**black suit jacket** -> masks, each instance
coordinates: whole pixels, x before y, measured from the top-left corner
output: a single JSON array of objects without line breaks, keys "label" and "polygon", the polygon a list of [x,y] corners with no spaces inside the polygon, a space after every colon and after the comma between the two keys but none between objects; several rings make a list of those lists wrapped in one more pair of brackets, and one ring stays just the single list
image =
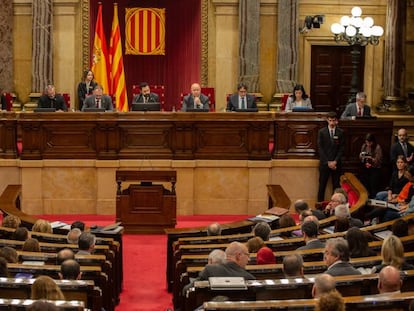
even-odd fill
[{"label": "black suit jacket", "polygon": [[343,153],[345,145],[345,140],[343,130],[337,127],[335,129],[334,136],[334,140],[331,139],[328,127],[323,127],[325,128],[320,129],[318,133],[318,149],[320,160],[320,165],[322,166],[327,165],[328,161],[337,161],[337,166],[341,164],[341,160]]},{"label": "black suit jacket", "polygon": [[[159,98],[158,94],[154,93],[150,93],[148,96],[148,98],[147,102],[155,102],[153,103],[159,102]],[[133,100],[133,103],[143,103],[144,101],[144,96],[141,94],[139,94],[135,96]]]},{"label": "black suit jacket", "polygon": [[246,279],[256,279],[254,276],[238,265],[234,262],[230,261],[223,264],[210,264],[206,265],[204,269],[200,272],[198,280],[208,280],[209,277],[243,277]]},{"label": "black suit jacket", "polygon": [[[188,110],[186,109],[191,109],[195,108],[194,105],[194,98],[192,94],[189,94],[183,98],[182,106],[181,111],[185,112]],[[202,106],[200,109],[209,109],[209,106],[210,102],[209,97],[203,94],[200,94],[199,98]]]},{"label": "black suit jacket", "polygon": [[38,108],[55,108],[56,110],[60,110],[67,111],[67,106],[64,99],[62,95],[56,94],[54,98],[50,98],[46,95],[42,95],[39,99],[38,104]]},{"label": "black suit jacket", "polygon": [[[232,95],[231,95],[227,104],[227,106],[226,110],[229,111],[234,111],[237,109],[239,109],[239,95],[240,94],[236,93]],[[246,94],[246,104],[247,104],[246,108],[257,108],[257,105],[255,101],[255,97],[254,96],[250,94]]]},{"label": "black suit jacket", "polygon": [[91,81],[88,88],[85,82],[80,82],[78,85],[78,92],[79,106],[79,110],[82,110],[83,104],[84,101],[87,95],[91,95],[92,94],[94,89],[97,85],[98,84],[94,81]]},{"label": "black suit jacket", "polygon": [[[399,155],[403,155],[404,157],[404,153],[401,145],[400,142],[396,142],[391,146],[390,155],[390,160],[391,162],[394,166],[395,167],[396,160]],[[414,148],[411,144],[407,142],[407,154],[408,158],[413,152],[414,154]],[[408,164],[412,164],[414,162],[412,161]]]}]

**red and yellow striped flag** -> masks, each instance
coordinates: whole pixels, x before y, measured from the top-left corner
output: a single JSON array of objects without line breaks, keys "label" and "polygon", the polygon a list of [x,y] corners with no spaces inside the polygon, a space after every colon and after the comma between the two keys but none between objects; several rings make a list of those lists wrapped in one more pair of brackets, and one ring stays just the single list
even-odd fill
[{"label": "red and yellow striped flag", "polygon": [[165,8],[126,8],[125,21],[125,53],[135,55],[165,55]]},{"label": "red and yellow striped flag", "polygon": [[102,18],[102,5],[100,2],[98,9],[98,13],[96,23],[94,40],[93,51],[93,56],[91,70],[94,74],[95,80],[103,87],[106,92],[110,92],[109,87],[108,62],[108,53]]},{"label": "red and yellow striped flag", "polygon": [[111,91],[115,98],[115,103],[118,111],[128,111],[128,103],[126,85],[124,69],[123,63],[122,48],[118,15],[118,7],[117,3],[114,3],[114,12],[113,19],[110,42],[110,54],[111,74]]}]

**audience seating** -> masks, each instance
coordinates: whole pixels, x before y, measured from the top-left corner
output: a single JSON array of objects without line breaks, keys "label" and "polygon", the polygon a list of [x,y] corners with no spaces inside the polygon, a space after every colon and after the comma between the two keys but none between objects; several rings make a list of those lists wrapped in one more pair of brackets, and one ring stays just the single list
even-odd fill
[{"label": "audience seating", "polygon": [[[184,310],[191,310],[218,295],[224,295],[231,301],[243,300],[244,301],[256,301],[264,300],[270,303],[272,300],[307,299],[312,299],[312,289],[314,281],[314,277],[304,278],[276,279],[256,280],[246,281],[247,290],[233,289],[225,289],[215,290],[211,288],[208,281],[196,281],[193,286],[187,292],[185,298]],[[370,274],[366,275],[340,276],[334,277],[336,282],[336,287],[343,297],[348,297],[366,295],[374,295],[378,294],[378,274]],[[408,292],[413,289],[414,281],[414,270],[404,271],[402,292]]]},{"label": "audience seating", "polygon": [[[37,301],[36,300],[26,299],[6,299],[0,298],[0,309],[3,310],[24,311],[28,309],[26,308],[31,305]],[[54,304],[57,310],[61,311],[77,311],[90,310],[85,308],[85,305],[83,301],[74,300],[68,301],[54,300],[50,300],[47,302]]]},{"label": "audience seating", "polygon": [[[102,294],[100,289],[94,286],[94,282],[89,280],[64,280],[66,281],[55,280],[56,283],[62,291],[67,301],[75,300],[83,302],[85,306],[89,308],[93,311],[101,311],[102,307]],[[29,299],[31,296],[31,287],[36,279],[22,278],[17,279],[13,278],[0,278],[0,290],[2,294],[2,298],[11,299]]]},{"label": "audience seating", "polygon": [[[316,301],[313,299],[295,299],[293,300],[279,300],[257,301],[221,302],[214,302],[212,301],[203,303],[203,310],[207,311],[218,310],[224,311],[239,310],[237,311],[244,310],[254,311],[263,310],[315,310]],[[410,303],[414,298],[414,292],[406,292],[404,293],[394,293],[387,295],[354,296],[344,298],[346,310],[372,310],[379,311],[386,310],[403,311],[407,310]]]}]

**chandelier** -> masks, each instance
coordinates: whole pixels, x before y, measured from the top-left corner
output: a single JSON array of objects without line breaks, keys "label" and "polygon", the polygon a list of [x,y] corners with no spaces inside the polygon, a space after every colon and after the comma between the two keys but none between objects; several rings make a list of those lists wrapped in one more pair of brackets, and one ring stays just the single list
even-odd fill
[{"label": "chandelier", "polygon": [[334,40],[338,43],[342,41],[346,42],[350,45],[356,45],[365,46],[369,44],[378,45],[379,41],[379,38],[383,35],[384,31],[381,26],[374,25],[374,21],[372,17],[368,17],[362,18],[362,11],[360,7],[353,7],[351,11],[352,16],[342,16],[340,22],[341,23],[335,23],[331,25],[331,31],[334,35]]}]

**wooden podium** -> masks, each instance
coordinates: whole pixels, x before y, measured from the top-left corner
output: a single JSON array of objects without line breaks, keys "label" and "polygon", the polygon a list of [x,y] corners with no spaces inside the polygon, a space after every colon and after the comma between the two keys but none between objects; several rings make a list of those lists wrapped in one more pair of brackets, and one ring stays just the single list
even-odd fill
[{"label": "wooden podium", "polygon": [[[175,193],[176,171],[162,171],[146,170],[142,171],[116,170],[117,193],[116,212],[116,222],[122,222],[126,233],[164,233],[164,228],[174,228],[176,224],[176,197]],[[153,184],[154,180],[156,182],[171,182],[171,190],[167,189],[161,184]],[[127,189],[122,190],[122,182],[140,182],[137,184],[130,184]]]}]

